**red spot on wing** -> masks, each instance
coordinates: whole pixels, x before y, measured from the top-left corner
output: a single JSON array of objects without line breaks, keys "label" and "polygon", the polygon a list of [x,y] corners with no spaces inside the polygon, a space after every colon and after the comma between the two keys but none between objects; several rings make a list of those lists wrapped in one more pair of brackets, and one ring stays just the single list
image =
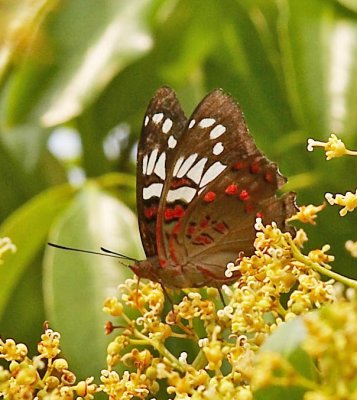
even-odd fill
[{"label": "red spot on wing", "polygon": [[209,234],[205,233],[203,233],[195,238],[192,243],[196,245],[208,245],[214,242],[214,240]]},{"label": "red spot on wing", "polygon": [[171,208],[166,208],[164,212],[164,217],[166,221],[168,221],[172,220],[173,216],[173,209]]},{"label": "red spot on wing", "polygon": [[242,161],[239,161],[237,162],[232,165],[232,168],[236,170],[240,170],[246,167],[246,163]]},{"label": "red spot on wing", "polygon": [[196,231],[196,228],[195,223],[190,223],[190,224],[187,229],[187,234],[191,235],[195,233],[194,232]]},{"label": "red spot on wing", "polygon": [[240,200],[245,201],[247,201],[249,198],[250,197],[248,192],[246,190],[242,190],[240,194],[239,195]]},{"label": "red spot on wing", "polygon": [[177,205],[173,208],[166,208],[164,212],[164,217],[166,221],[170,221],[172,220],[181,218],[184,214],[185,212],[184,208],[180,205]]},{"label": "red spot on wing", "polygon": [[201,229],[202,227],[203,229],[207,227],[209,223],[209,218],[206,217],[206,218],[201,221],[199,225]]},{"label": "red spot on wing", "polygon": [[218,222],[218,223],[214,225],[213,229],[222,234],[227,233],[229,229],[227,225],[223,220],[222,222]]},{"label": "red spot on wing", "polygon": [[161,259],[159,259],[159,264],[161,268],[165,268],[167,265],[167,260]]},{"label": "red spot on wing", "polygon": [[179,264],[178,261],[176,251],[175,243],[178,235],[181,229],[181,221],[178,221],[172,230],[170,234],[169,241],[169,250],[171,258],[177,266]]},{"label": "red spot on wing", "polygon": [[151,219],[157,215],[157,206],[153,206],[149,207],[145,207],[144,210],[144,214],[147,219]]},{"label": "red spot on wing", "polygon": [[225,192],[228,195],[236,195],[238,192],[238,186],[235,184],[231,184],[226,187]]},{"label": "red spot on wing", "polygon": [[189,186],[190,185],[190,181],[186,178],[175,178],[171,183],[171,189],[174,189],[185,186]]},{"label": "red spot on wing", "polygon": [[183,207],[179,205],[176,205],[174,209],[175,211],[175,216],[176,218],[180,218],[184,215],[185,211]]},{"label": "red spot on wing", "polygon": [[260,162],[253,162],[250,166],[250,171],[255,174],[259,173],[261,171],[261,167],[259,163]]},{"label": "red spot on wing", "polygon": [[272,171],[266,171],[264,175],[264,178],[267,182],[272,183],[274,182],[274,176],[275,176]]},{"label": "red spot on wing", "polygon": [[208,203],[213,202],[216,198],[216,193],[211,191],[210,191],[205,194],[203,200],[204,198],[204,201]]}]

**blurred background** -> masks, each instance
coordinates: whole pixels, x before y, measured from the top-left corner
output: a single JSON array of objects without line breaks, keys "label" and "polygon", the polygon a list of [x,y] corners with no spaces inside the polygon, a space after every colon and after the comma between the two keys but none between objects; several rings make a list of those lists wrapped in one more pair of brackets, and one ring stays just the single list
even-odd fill
[{"label": "blurred background", "polygon": [[[34,352],[45,320],[62,333],[62,346],[71,368],[79,378],[97,374],[105,365],[106,338],[103,333],[103,324],[108,318],[101,309],[104,298],[116,293],[116,287],[132,274],[112,259],[49,249],[47,241],[93,250],[103,246],[137,258],[143,256],[135,214],[136,146],[147,104],[159,86],[170,85],[176,92],[188,116],[203,96],[218,86],[232,94],[240,103],[257,144],[268,157],[278,163],[282,172],[290,180],[283,190],[296,190],[298,204],[321,204],[325,192],[342,193],[355,190],[357,165],[352,156],[326,162],[323,150],[306,151],[306,142],[309,137],[325,141],[333,131],[351,148],[357,149],[357,2],[353,0],[204,0],[0,0],[0,236],[9,236],[17,248],[17,252],[6,256],[0,268],[0,336],[25,342]],[[318,225],[305,227],[310,239],[305,251],[329,243],[336,258],[333,269],[357,279],[356,263],[343,247],[346,239],[356,240],[356,213],[339,218],[338,207],[328,207],[318,216]]]}]

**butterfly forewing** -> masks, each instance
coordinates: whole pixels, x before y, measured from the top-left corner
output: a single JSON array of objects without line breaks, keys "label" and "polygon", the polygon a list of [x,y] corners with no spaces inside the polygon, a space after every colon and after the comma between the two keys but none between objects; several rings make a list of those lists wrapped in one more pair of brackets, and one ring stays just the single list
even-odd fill
[{"label": "butterfly forewing", "polygon": [[158,90],[148,106],[143,123],[140,141],[138,146],[137,169],[137,204],[139,227],[142,241],[145,252],[148,258],[157,255],[156,234],[156,225],[159,202],[165,181],[169,179],[167,173],[170,169],[170,165],[172,162],[174,150],[186,123],[186,119],[174,92],[169,88],[163,87]]}]

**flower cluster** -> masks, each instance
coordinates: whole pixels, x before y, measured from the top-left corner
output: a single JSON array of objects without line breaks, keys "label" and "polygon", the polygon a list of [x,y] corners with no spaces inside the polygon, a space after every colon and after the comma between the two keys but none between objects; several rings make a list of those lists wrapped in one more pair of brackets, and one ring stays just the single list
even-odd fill
[{"label": "flower cluster", "polygon": [[[237,281],[229,287],[183,290],[179,295],[163,288],[160,284],[135,277],[119,286],[119,295],[105,299],[103,310],[112,317],[105,327],[106,333],[114,335],[107,348],[106,367],[101,373],[100,384],[94,384],[92,378],[76,383],[76,377],[69,369],[67,361],[60,357],[60,335],[46,326],[38,347],[38,355],[30,360],[26,345],[9,340],[0,340],[0,357],[9,363],[8,368],[0,367],[0,395],[7,399],[93,399],[96,393],[104,392],[110,400],[153,399],[167,394],[172,400],[206,400],[210,398],[237,400],[253,400],[255,392],[270,386],[301,387],[304,393],[304,400],[341,400],[357,398],[355,379],[357,372],[357,342],[355,338],[357,329],[357,307],[354,291],[357,287],[357,282],[339,275],[331,270],[330,264],[334,259],[327,244],[304,255],[301,249],[308,238],[302,228],[292,237],[291,233],[281,231],[274,222],[265,227],[259,217],[254,225],[256,230],[255,251],[251,257],[240,256],[236,261],[227,264],[226,277],[238,276]],[[262,348],[279,330],[297,322],[303,324],[304,332],[299,339],[299,348],[315,367],[314,376],[306,376],[287,356]],[[355,152],[347,150],[341,140],[333,134],[327,144],[309,139],[309,151],[315,146],[324,146],[328,159]],[[341,216],[357,208],[357,195],[349,192],[344,195],[325,195],[328,203],[342,205]],[[324,209],[324,205],[301,207],[298,213],[290,219],[315,225],[317,213]],[[15,248],[7,238],[0,241],[0,258],[6,252]],[[348,241],[346,247],[354,257],[357,253],[356,242]],[[334,282],[338,281],[354,289],[345,291]],[[331,279],[321,279],[322,275]]]},{"label": "flower cluster", "polygon": [[[106,299],[103,309],[112,316],[119,319],[118,325],[109,324],[108,333],[118,329],[118,334],[107,347],[107,369],[103,371],[101,389],[113,399],[149,398],[163,388],[176,400],[187,399],[227,398],[248,400],[253,398],[250,382],[254,370],[255,354],[267,338],[280,324],[308,311],[332,303],[335,299],[332,281],[322,281],[314,268],[318,266],[321,271],[331,272],[328,263],[334,259],[326,253],[329,247],[313,251],[306,257],[299,251],[307,237],[301,229],[293,240],[290,233],[282,233],[275,224],[264,226],[258,218],[256,225],[258,232],[255,243],[256,253],[251,257],[244,257],[228,265],[226,274],[229,278],[234,271],[239,271],[241,277],[231,287],[222,286],[224,305],[219,297],[217,289],[191,290],[166,313],[164,308],[165,296],[159,284],[131,278],[120,286],[120,296]],[[130,371],[120,374],[114,370],[118,364],[126,364]],[[191,348],[189,355],[183,350]]]},{"label": "flower cluster", "polygon": [[299,211],[291,217],[290,216],[289,221],[299,220],[299,221],[313,225],[317,225],[315,220],[317,217],[317,213],[321,211],[327,206],[324,202],[322,205],[316,206],[312,205],[312,204],[305,206],[304,205],[299,207]]},{"label": "flower cluster", "polygon": [[94,398],[94,394],[98,391],[97,385],[93,384],[93,378],[89,378],[76,384],[76,377],[69,369],[67,361],[63,358],[56,357],[60,354],[60,334],[52,330],[45,326],[45,330],[38,345],[38,355],[32,358],[28,358],[28,349],[24,344],[20,343],[16,344],[14,340],[8,339],[4,341],[0,338],[0,359],[5,359],[8,363],[8,370],[0,366],[0,396],[6,399],[12,399],[16,400],[27,399],[49,399],[58,400],[85,399],[89,400]]},{"label": "flower cluster", "polygon": [[344,207],[340,210],[340,216],[345,216],[348,212],[352,212],[357,206],[357,188],[355,192],[356,193],[348,192],[344,195],[340,194],[338,194],[334,197],[331,193],[327,193],[326,192],[325,197],[329,204],[332,205],[336,204]]},{"label": "flower cluster", "polygon": [[357,151],[348,150],[345,146],[341,139],[337,138],[336,134],[332,134],[327,142],[316,141],[313,139],[308,139],[308,143],[307,150],[309,151],[313,151],[314,147],[323,147],[326,153],[326,159],[329,160],[340,157],[344,155],[357,155]]},{"label": "flower cluster", "polygon": [[[338,139],[336,135],[332,134],[327,142],[322,142],[316,141],[312,139],[308,139],[307,151],[313,151],[314,147],[324,147],[326,154],[327,160],[345,155],[350,155],[357,156],[357,151],[348,150],[345,146],[341,139]],[[325,197],[327,201],[330,205],[338,205],[343,207],[339,212],[341,216],[345,216],[348,212],[352,212],[357,206],[357,188],[354,194],[350,191],[343,194],[338,194],[334,195],[330,193],[326,193]],[[347,251],[350,251],[353,242],[349,240],[346,244]],[[351,251],[352,256],[355,256],[356,251]]]}]

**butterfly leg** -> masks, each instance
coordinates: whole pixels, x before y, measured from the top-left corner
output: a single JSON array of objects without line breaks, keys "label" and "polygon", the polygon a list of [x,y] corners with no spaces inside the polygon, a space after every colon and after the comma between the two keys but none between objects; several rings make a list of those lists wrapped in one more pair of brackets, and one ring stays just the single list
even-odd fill
[{"label": "butterfly leg", "polygon": [[171,310],[173,314],[174,312],[174,303],[172,299],[168,293],[164,285],[160,282],[161,287],[165,296],[165,298],[167,298],[171,306]]},{"label": "butterfly leg", "polygon": [[224,307],[226,307],[226,305],[223,294],[221,288],[217,286],[216,288],[217,288],[221,301]]},{"label": "butterfly leg", "polygon": [[139,287],[141,278],[139,275],[138,277],[136,289],[135,300],[136,306],[139,310]]}]

